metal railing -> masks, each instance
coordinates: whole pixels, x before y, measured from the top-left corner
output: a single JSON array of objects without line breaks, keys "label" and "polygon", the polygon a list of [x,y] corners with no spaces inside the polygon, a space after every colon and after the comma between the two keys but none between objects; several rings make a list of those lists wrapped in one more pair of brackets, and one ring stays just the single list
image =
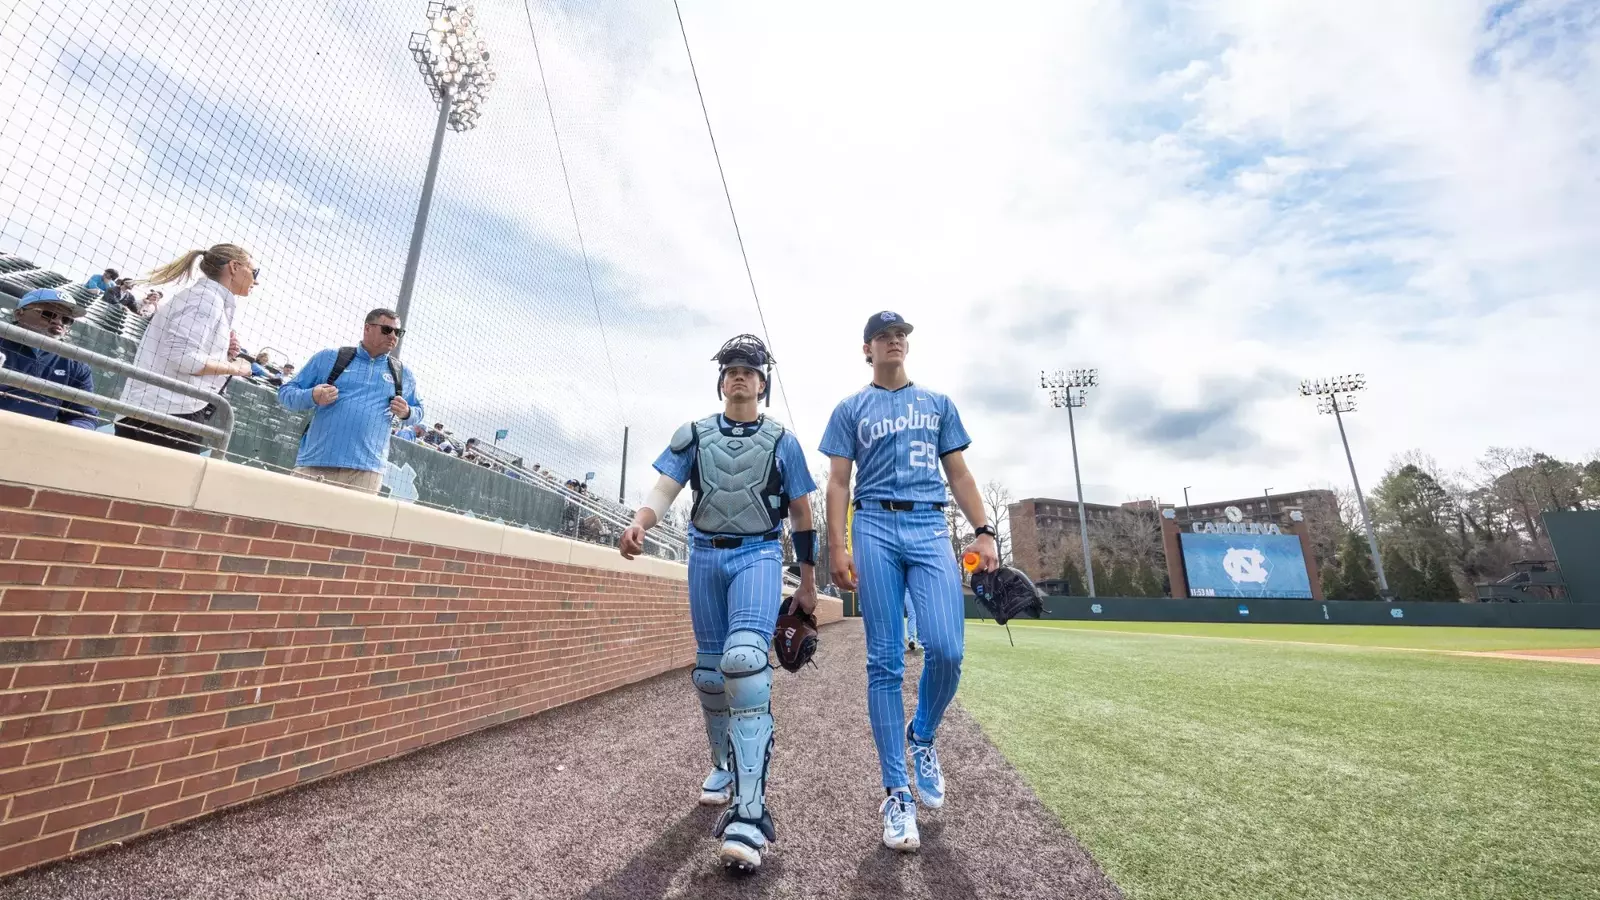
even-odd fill
[{"label": "metal railing", "polygon": [[209,422],[205,424],[154,411],[113,398],[48,381],[0,367],[0,386],[13,387],[56,399],[117,413],[195,436],[201,444],[218,452],[226,452],[233,428],[234,414],[231,404],[221,394],[193,386],[173,378],[142,369],[130,363],[36,333],[12,324],[0,322],[0,338],[52,352],[64,358],[81,362],[94,368],[144,382],[213,405],[215,411]]}]

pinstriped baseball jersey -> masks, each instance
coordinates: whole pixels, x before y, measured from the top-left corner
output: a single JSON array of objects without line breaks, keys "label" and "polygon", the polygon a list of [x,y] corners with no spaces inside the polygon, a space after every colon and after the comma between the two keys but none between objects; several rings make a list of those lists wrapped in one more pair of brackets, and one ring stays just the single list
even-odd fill
[{"label": "pinstriped baseball jersey", "polygon": [[971,442],[953,402],[946,396],[913,383],[893,391],[871,384],[837,404],[818,449],[827,456],[852,459],[856,466],[855,498],[862,500],[894,500],[924,502],[945,502],[947,490],[939,471],[939,460],[949,453],[965,449]]}]

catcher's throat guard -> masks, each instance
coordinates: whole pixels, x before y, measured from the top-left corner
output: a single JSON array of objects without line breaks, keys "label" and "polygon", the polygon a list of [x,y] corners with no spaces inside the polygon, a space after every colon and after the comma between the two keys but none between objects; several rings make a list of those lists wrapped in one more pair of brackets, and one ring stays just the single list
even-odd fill
[{"label": "catcher's throat guard", "polygon": [[993,571],[974,572],[971,577],[971,586],[977,600],[987,609],[998,624],[1005,625],[1009,620],[1024,616],[1039,619],[1043,610],[1043,595],[1024,572],[1011,567],[1002,567]]},{"label": "catcher's throat guard", "polygon": [[802,610],[795,604],[793,597],[785,598],[780,608],[774,631],[773,643],[780,665],[787,671],[796,672],[812,660],[818,643],[817,622],[813,615]]}]

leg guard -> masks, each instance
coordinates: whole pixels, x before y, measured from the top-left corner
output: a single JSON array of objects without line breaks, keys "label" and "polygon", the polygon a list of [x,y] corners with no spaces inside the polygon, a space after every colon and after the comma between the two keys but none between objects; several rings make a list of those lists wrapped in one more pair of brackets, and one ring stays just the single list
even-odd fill
[{"label": "leg guard", "polygon": [[[773,743],[773,719],[770,712],[771,669],[768,658],[768,640],[758,632],[740,629],[729,635],[720,662],[720,670],[724,678],[730,718],[728,740],[735,778],[735,799],[717,824],[716,834],[721,837],[733,822],[750,826],[771,842],[776,839],[771,819],[765,808],[764,799],[767,770]],[[746,828],[737,828],[733,833],[747,832]]]},{"label": "leg guard", "polygon": [[714,653],[698,653],[692,679],[699,696],[705,719],[707,735],[715,768],[726,771],[730,770],[728,733],[730,720],[728,699],[725,691],[724,676],[718,668],[723,655]]}]

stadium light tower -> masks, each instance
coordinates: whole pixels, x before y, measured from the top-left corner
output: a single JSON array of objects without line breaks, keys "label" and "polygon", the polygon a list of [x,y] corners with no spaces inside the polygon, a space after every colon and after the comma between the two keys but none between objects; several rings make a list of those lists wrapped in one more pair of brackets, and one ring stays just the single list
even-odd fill
[{"label": "stadium light tower", "polygon": [[1355,374],[1320,380],[1307,379],[1301,382],[1300,395],[1317,398],[1319,414],[1330,414],[1335,417],[1349,466],[1356,495],[1368,539],[1369,548],[1382,596],[1389,600],[1389,588],[1383,567],[1373,525],[1359,481],[1342,420],[1342,414],[1356,411],[1356,400],[1354,394],[1365,388],[1365,375]]},{"label": "stadium light tower", "polygon": [[446,129],[463,132],[476,126],[486,94],[497,76],[490,65],[487,44],[479,39],[474,6],[470,3],[459,4],[445,0],[428,3],[426,15],[430,23],[427,32],[412,32],[409,49],[439,110],[433,141],[396,310],[402,324],[406,324]]},{"label": "stadium light tower", "polygon": [[1076,369],[1068,371],[1058,370],[1051,375],[1041,371],[1041,388],[1048,391],[1052,405],[1056,408],[1065,408],[1068,414],[1075,478],[1077,489],[1077,509],[1080,526],[1086,583],[1089,597],[1097,597],[1094,580],[1084,505],[1084,499],[1075,438],[1075,427],[1072,409],[1085,406],[1087,389],[1098,386],[1098,369]]}]

